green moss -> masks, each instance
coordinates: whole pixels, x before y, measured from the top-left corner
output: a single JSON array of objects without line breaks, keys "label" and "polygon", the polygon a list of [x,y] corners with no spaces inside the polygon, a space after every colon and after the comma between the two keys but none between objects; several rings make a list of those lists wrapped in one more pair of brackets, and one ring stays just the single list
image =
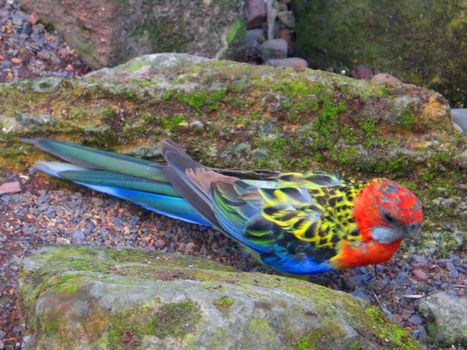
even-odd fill
[{"label": "green moss", "polygon": [[82,276],[76,275],[61,275],[63,276],[59,276],[57,280],[53,279],[51,280],[52,286],[50,290],[72,294],[76,293],[80,288],[81,286],[79,282],[81,277]]},{"label": "green moss", "polygon": [[52,336],[56,336],[57,333],[60,327],[59,328],[59,323],[57,320],[53,319],[54,320],[49,320],[45,325],[43,329],[46,335]]},{"label": "green moss", "polygon": [[354,145],[358,143],[357,132],[356,130],[348,127],[343,127],[345,128],[342,128],[341,132],[345,142],[350,145]]},{"label": "green moss", "polygon": [[414,119],[413,112],[410,110],[406,110],[405,109],[400,117],[400,124],[403,129],[411,130],[414,126]]},{"label": "green moss", "polygon": [[111,108],[110,107],[105,111],[104,115],[107,120],[112,121],[114,119],[115,115],[115,111]]},{"label": "green moss", "polygon": [[175,303],[161,304],[155,308],[149,307],[143,307],[138,310],[132,310],[122,314],[113,315],[110,321],[110,326],[107,332],[108,341],[112,348],[119,348],[123,334],[130,333],[137,339],[138,344],[144,335],[148,335],[155,336],[161,339],[168,337],[183,337],[195,329],[201,317],[199,306],[195,303],[189,300],[185,300]]},{"label": "green moss", "polygon": [[176,94],[174,90],[164,90],[164,93],[163,91],[162,97],[163,101],[170,101],[175,95]]},{"label": "green moss", "polygon": [[161,306],[153,317],[152,320],[143,327],[144,334],[151,334],[156,336],[159,338],[164,338],[168,336],[177,337],[181,337],[194,330],[201,316],[198,304],[188,300],[187,300],[176,303],[166,304]]},{"label": "green moss", "polygon": [[227,296],[223,296],[223,297],[216,299],[215,299],[213,303],[216,308],[221,312],[223,313],[227,313],[234,303],[234,301],[231,297]]},{"label": "green moss", "polygon": [[159,121],[161,125],[161,127],[165,130],[171,131],[181,126],[186,126],[188,125],[186,116],[181,114],[176,114],[169,117],[163,116],[159,117]]},{"label": "green moss", "polygon": [[378,308],[374,306],[370,306],[366,308],[366,311],[370,325],[373,324],[374,331],[378,333],[379,337],[383,339],[387,339],[395,348],[403,350],[419,349],[419,345],[415,342],[408,332],[399,326],[392,322],[385,322],[386,318]]},{"label": "green moss", "polygon": [[276,91],[280,91],[284,93],[284,95],[290,98],[295,98],[299,96],[308,95],[313,95],[321,93],[321,87],[318,83],[305,82],[301,80],[288,80],[290,81],[285,81],[272,85],[271,88]]},{"label": "green moss", "polygon": [[121,65],[123,71],[129,72],[133,72],[137,71],[146,65],[146,62],[143,60],[145,59],[135,59],[130,62],[129,63],[122,66]]},{"label": "green moss", "polygon": [[264,338],[268,338],[272,339],[274,337],[274,333],[275,333],[269,322],[265,319],[252,319],[249,323],[249,332],[251,332],[252,336]]},{"label": "green moss", "polygon": [[312,349],[310,342],[306,337],[302,337],[294,346],[294,350],[307,350]]},{"label": "green moss", "polygon": [[105,342],[107,346],[107,343],[110,347],[110,349],[118,349],[120,348],[121,338],[123,334],[113,323],[108,333],[106,341]]},{"label": "green moss", "polygon": [[339,165],[344,166],[348,166],[353,164],[357,159],[359,154],[358,153],[358,149],[353,146],[349,146],[338,150],[334,149],[331,151],[331,155],[332,159],[336,161]]},{"label": "green moss", "polygon": [[317,118],[313,122],[313,129],[319,133],[319,136],[315,142],[315,143],[319,148],[324,147],[330,149],[332,148],[335,142],[337,133],[339,131],[338,114],[346,110],[345,104],[341,102],[335,105],[331,100],[327,99],[323,103],[321,110]]},{"label": "green moss", "polygon": [[[218,102],[226,95],[227,89],[221,89],[209,92],[200,91],[187,93],[183,92],[178,93],[177,96],[178,100],[187,104],[195,110],[200,111],[202,107],[208,106],[212,109],[210,111],[216,110],[221,106]],[[213,109],[213,104],[215,106]]]},{"label": "green moss", "polygon": [[236,20],[228,29],[226,39],[228,44],[231,45],[236,39],[240,38],[244,38],[246,35],[246,26],[244,22],[240,20]]},{"label": "green moss", "polygon": [[361,126],[362,130],[365,132],[365,143],[369,148],[378,144],[378,131],[375,117],[367,116],[364,120]]}]

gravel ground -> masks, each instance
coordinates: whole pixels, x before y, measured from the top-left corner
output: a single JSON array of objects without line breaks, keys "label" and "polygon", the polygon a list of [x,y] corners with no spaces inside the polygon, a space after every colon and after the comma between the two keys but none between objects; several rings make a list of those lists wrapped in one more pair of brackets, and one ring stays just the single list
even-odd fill
[{"label": "gravel ground", "polygon": [[[0,184],[19,180],[22,189],[20,193],[0,195],[0,349],[20,349],[24,325],[16,294],[18,269],[21,259],[34,249],[47,244],[79,244],[96,246],[141,248],[207,257],[245,271],[266,271],[238,246],[235,242],[212,230],[179,222],[150,212],[128,203],[59,181],[51,181],[43,175],[0,174]],[[386,264],[368,268],[361,268],[314,276],[312,281],[332,288],[349,292],[381,307],[388,315],[410,331],[421,342],[432,348],[426,334],[424,320],[418,312],[418,300],[437,291],[445,290],[452,295],[465,296],[466,290],[465,280],[467,269],[466,256],[451,255],[448,259],[425,258],[420,256],[410,256],[399,253],[392,261]],[[34,14],[27,14],[10,0],[0,0],[0,82],[46,75],[70,76],[84,74],[88,69],[81,61],[78,55],[63,42],[60,35],[47,32]]]},{"label": "gravel ground", "polygon": [[28,14],[21,10],[19,4],[10,0],[0,0],[0,82],[43,76],[60,76],[65,77],[82,74],[89,71],[88,67],[82,62],[76,51],[68,47],[62,39],[60,34],[47,32],[43,24],[38,22],[38,17],[34,14]]}]

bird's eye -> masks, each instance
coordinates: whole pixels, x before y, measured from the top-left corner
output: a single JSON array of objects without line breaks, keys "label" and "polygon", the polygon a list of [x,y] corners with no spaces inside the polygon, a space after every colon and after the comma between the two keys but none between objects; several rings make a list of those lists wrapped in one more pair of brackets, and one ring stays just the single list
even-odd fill
[{"label": "bird's eye", "polygon": [[392,223],[396,222],[396,219],[391,215],[386,213],[385,215],[384,213],[384,217],[387,222]]}]

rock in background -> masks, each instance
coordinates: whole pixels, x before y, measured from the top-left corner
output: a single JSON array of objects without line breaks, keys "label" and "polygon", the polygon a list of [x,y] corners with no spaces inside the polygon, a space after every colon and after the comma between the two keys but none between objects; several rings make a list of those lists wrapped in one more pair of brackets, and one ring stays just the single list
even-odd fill
[{"label": "rock in background", "polygon": [[114,250],[79,247],[57,248],[44,248],[24,261],[20,277],[20,293],[26,317],[26,334],[23,346],[24,350],[93,348],[124,349],[336,349],[361,348],[365,349],[388,348],[420,349],[418,345],[407,332],[388,319],[377,308],[347,294],[295,279],[257,273],[240,273],[212,261],[177,255],[169,255],[133,250]]},{"label": "rock in background", "polygon": [[301,0],[293,0],[293,7],[297,22],[296,35],[296,49],[298,55],[307,59],[311,67],[323,69],[333,68],[340,71],[343,67],[350,68],[356,65],[363,64],[394,75],[407,82],[432,88],[442,93],[455,105],[461,106],[466,103],[467,87],[466,54],[465,39],[467,35],[467,3],[462,0],[445,1],[441,0],[417,0],[408,2],[395,0],[373,1],[359,0],[355,1]]},{"label": "rock in background", "polygon": [[166,1],[162,0],[152,1],[137,0],[133,1],[105,0],[94,1],[88,0],[83,1],[71,0],[60,1],[56,0],[21,0],[24,6],[37,14],[43,22],[50,23],[63,34],[68,44],[77,49],[89,65],[94,68],[116,65],[141,54],[160,52],[183,52],[208,57],[236,59],[243,59],[246,51],[246,27],[244,17],[243,0],[223,1]]}]

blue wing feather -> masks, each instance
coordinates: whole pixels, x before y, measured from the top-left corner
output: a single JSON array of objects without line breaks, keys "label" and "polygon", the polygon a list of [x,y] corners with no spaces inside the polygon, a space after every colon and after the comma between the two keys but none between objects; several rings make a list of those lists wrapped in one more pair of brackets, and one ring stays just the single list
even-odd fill
[{"label": "blue wing feather", "polygon": [[[210,227],[211,226],[184,198],[168,195],[173,193],[178,195],[174,189],[168,184],[141,178],[109,172],[92,170],[71,164],[60,162],[46,162],[42,161],[36,163],[35,168],[52,176],[69,180],[81,185],[97,191],[115,196],[119,198],[124,199],[139,205],[149,210],[174,218],[188,222]],[[126,185],[126,187],[115,186],[115,184]]]},{"label": "blue wing feather", "polygon": [[94,190],[114,196],[134,203],[154,212],[191,223],[197,224],[209,227],[212,225],[205,220],[204,220],[192,206],[185,200],[179,197],[172,197],[158,194],[139,191],[109,186],[97,185],[93,185],[76,182],[79,184]]}]

